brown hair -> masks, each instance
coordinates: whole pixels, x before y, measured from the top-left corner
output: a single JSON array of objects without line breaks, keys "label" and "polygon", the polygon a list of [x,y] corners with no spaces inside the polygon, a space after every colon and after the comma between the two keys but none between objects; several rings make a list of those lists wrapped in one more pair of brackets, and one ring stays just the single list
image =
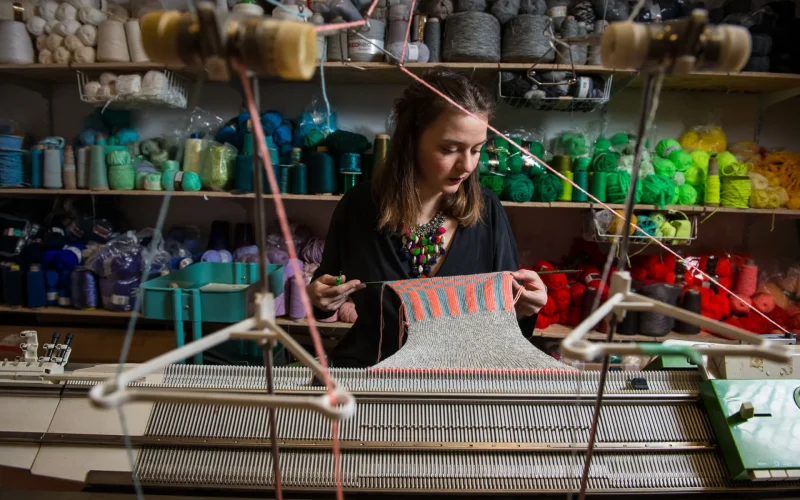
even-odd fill
[{"label": "brown hair", "polygon": [[[403,223],[416,222],[420,203],[416,188],[415,179],[418,174],[417,163],[417,145],[422,134],[451,104],[419,82],[415,80],[395,102],[392,117],[395,128],[385,163],[378,169],[372,182],[372,189],[379,208],[378,230],[396,231],[402,228]],[[493,113],[495,101],[489,91],[466,76],[447,70],[436,68],[423,73],[422,79],[471,113]],[[459,224],[468,227],[480,221],[484,204],[478,174],[468,176],[455,194],[443,198],[441,208],[445,214],[458,220]]]}]

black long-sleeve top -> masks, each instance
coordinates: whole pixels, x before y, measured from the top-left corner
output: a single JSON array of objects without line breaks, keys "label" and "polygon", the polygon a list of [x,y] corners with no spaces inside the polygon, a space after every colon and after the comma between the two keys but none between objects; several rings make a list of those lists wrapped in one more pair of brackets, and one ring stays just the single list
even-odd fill
[{"label": "black long-sleeve top", "polygon": [[[348,281],[357,279],[363,282],[390,281],[411,279],[408,261],[402,260],[398,252],[401,244],[400,236],[377,231],[378,207],[371,191],[371,183],[360,184],[346,193],[336,207],[329,228],[321,264],[315,274],[315,278],[325,274],[336,276],[343,273]],[[516,243],[504,210],[497,197],[484,187],[484,210],[482,221],[472,227],[458,227],[452,238],[447,254],[435,275],[439,277],[518,270],[518,257]],[[365,367],[377,364],[381,323],[381,284],[371,284],[351,295],[358,315],[357,321],[335,348],[331,356],[331,365],[338,367]],[[380,361],[397,352],[400,343],[398,318],[400,299],[387,286],[383,293],[383,339],[381,345]],[[536,315],[519,321],[523,334],[530,338],[536,321]],[[316,310],[317,317],[325,317],[326,313]]]}]

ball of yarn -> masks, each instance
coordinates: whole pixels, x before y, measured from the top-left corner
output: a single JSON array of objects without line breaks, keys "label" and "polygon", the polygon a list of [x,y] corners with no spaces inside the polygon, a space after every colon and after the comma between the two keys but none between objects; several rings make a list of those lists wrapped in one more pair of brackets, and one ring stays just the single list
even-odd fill
[{"label": "ball of yarn", "polygon": [[461,12],[449,16],[445,28],[444,41],[442,49],[442,61],[447,62],[499,62],[501,58],[500,48],[501,44],[501,31],[500,22],[493,15],[481,12]]},{"label": "ball of yarn", "polygon": [[542,202],[552,202],[557,200],[563,194],[563,185],[562,181],[558,176],[551,174],[547,174],[545,175],[540,175],[533,180],[534,184],[534,200]]},{"label": "ball of yarn", "polygon": [[502,195],[504,199],[515,202],[525,202],[530,201],[533,196],[534,190],[533,182],[527,175],[520,173],[516,174],[512,174],[506,178]]},{"label": "ball of yarn", "polygon": [[672,161],[668,159],[664,158],[656,158],[653,162],[654,171],[656,175],[667,178],[673,178],[676,172],[676,168]]},{"label": "ball of yarn", "polygon": [[677,171],[684,172],[692,166],[693,161],[691,155],[682,150],[676,150],[669,154],[668,158],[675,166]]},{"label": "ball of yarn", "polygon": [[[607,198],[610,203],[624,203],[629,192],[631,183],[631,173],[621,171],[611,172],[606,175],[607,193]],[[635,203],[640,203],[642,194],[641,189],[641,183],[637,183],[637,187],[634,196]]]},{"label": "ball of yarn", "polygon": [[354,302],[347,301],[342,305],[338,311],[338,319],[343,322],[348,323],[355,323],[358,317],[355,307]]},{"label": "ball of yarn", "polygon": [[690,157],[692,158],[692,165],[701,169],[707,172],[709,167],[710,155],[708,152],[700,150],[695,150],[690,153]]},{"label": "ball of yarn", "polygon": [[454,7],[452,0],[422,0],[420,7],[420,12],[427,14],[429,16],[445,20],[453,13]]},{"label": "ball of yarn", "polygon": [[677,203],[681,205],[695,205],[698,201],[698,193],[696,189],[690,184],[684,184],[677,187],[678,197]]},{"label": "ball of yarn", "polygon": [[193,172],[185,172],[182,181],[181,186],[183,191],[195,192],[200,190],[202,186],[201,180],[198,174]]},{"label": "ball of yarn", "polygon": [[53,52],[53,59],[56,64],[67,64],[72,60],[72,55],[70,51],[66,47],[60,46]]},{"label": "ball of yarn", "polygon": [[607,152],[596,155],[592,163],[592,171],[597,172],[613,172],[618,170],[619,153],[613,152]]},{"label": "ball of yarn", "polygon": [[130,164],[130,153],[126,150],[115,150],[109,152],[106,156],[106,161],[109,166],[126,165]]},{"label": "ball of yarn", "polygon": [[92,47],[96,46],[97,40],[97,31],[95,27],[91,25],[83,25],[76,31],[75,35],[81,42],[83,44],[88,47]]},{"label": "ball of yarn", "polygon": [[765,314],[769,314],[775,309],[776,305],[774,298],[768,293],[760,293],[752,296],[752,303],[755,308],[759,311]]},{"label": "ball of yarn", "polygon": [[677,172],[673,175],[672,179],[676,186],[680,186],[684,184],[686,182],[685,178],[685,174],[682,172]]},{"label": "ball of yarn", "polygon": [[113,190],[133,190],[135,186],[135,169],[130,165],[114,165],[109,167],[108,174],[108,181],[109,187]]},{"label": "ball of yarn", "polygon": [[738,159],[731,153],[727,151],[723,151],[716,156],[718,166],[721,172],[727,167],[738,163]]},{"label": "ball of yarn", "polygon": [[697,167],[691,167],[685,171],[684,174],[686,184],[690,184],[694,186],[699,186],[705,183],[706,176],[705,172],[701,169]]},{"label": "ball of yarn", "polygon": [[550,18],[543,15],[524,14],[512,19],[504,26],[502,42],[502,59],[506,62],[553,62],[556,54],[552,50],[546,37],[546,29],[550,22]]},{"label": "ball of yarn", "polygon": [[732,313],[739,315],[745,315],[749,313],[752,302],[750,298],[745,296],[741,297],[737,297],[732,294],[729,298],[729,306]]},{"label": "ball of yarn", "polygon": [[593,152],[594,156],[610,151],[611,147],[611,141],[604,137],[600,137],[594,142]]},{"label": "ball of yarn", "polygon": [[515,18],[519,14],[520,6],[520,0],[495,0],[490,9],[491,13],[499,20],[501,24],[504,24]]},{"label": "ball of yarn", "polygon": [[480,184],[493,192],[497,195],[500,196],[503,191],[504,185],[504,177],[488,173],[487,174],[480,176]]},{"label": "ball of yarn", "polygon": [[566,155],[574,157],[588,154],[589,150],[589,146],[585,136],[582,134],[568,132],[563,134],[559,137],[558,144],[559,147]]},{"label": "ball of yarn", "polygon": [[304,262],[320,264],[324,250],[324,240],[320,238],[311,238],[302,249],[301,256]]},{"label": "ball of yarn", "polygon": [[455,0],[454,7],[456,12],[465,12],[469,11],[482,12],[486,10],[487,4],[486,0]]},{"label": "ball of yarn", "polygon": [[641,199],[643,203],[657,205],[655,206],[663,207],[672,202],[675,189],[674,185],[670,179],[657,175],[648,175],[641,180],[642,190]]},{"label": "ball of yarn", "polygon": [[[648,216],[643,215],[638,217],[636,224],[639,228],[634,231],[640,236],[645,235],[653,236],[655,237],[659,228],[656,222],[649,218]],[[662,265],[664,264],[660,264],[664,270],[663,274],[666,275],[665,266]],[[652,275],[650,271],[648,271],[648,275]],[[654,275],[653,279],[658,279]],[[662,268],[657,268],[658,271]]]},{"label": "ball of yarn", "polygon": [[544,15],[547,9],[547,5],[545,0],[521,0],[519,10],[519,14],[523,14]]},{"label": "ball of yarn", "polygon": [[674,139],[663,139],[657,143],[656,148],[656,153],[663,158],[667,158],[673,151],[682,149],[679,142]]},{"label": "ball of yarn", "polygon": [[160,169],[163,162],[169,159],[169,153],[166,151],[158,151],[153,153],[148,156],[152,164]]},{"label": "ball of yarn", "polygon": [[[46,34],[45,33],[46,20],[38,16],[34,16],[29,19],[26,23],[26,28],[30,34],[38,37]],[[37,47],[39,51],[43,49]]]}]

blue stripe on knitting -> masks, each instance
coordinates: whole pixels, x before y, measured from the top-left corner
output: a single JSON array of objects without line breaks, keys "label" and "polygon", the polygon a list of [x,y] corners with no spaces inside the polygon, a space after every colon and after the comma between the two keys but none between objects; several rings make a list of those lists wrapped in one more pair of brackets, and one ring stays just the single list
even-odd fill
[{"label": "blue stripe on knitting", "polygon": [[459,303],[459,307],[463,315],[464,314],[468,314],[469,309],[468,308],[466,297],[466,286],[456,286],[456,295]]},{"label": "blue stripe on knitting", "polygon": [[504,310],[503,291],[503,281],[504,275],[500,274],[493,278],[494,284],[495,299],[496,303],[496,307],[498,311]]},{"label": "blue stripe on knitting", "polygon": [[437,288],[436,291],[443,317],[444,316],[452,316],[452,313],[450,309],[445,290],[445,288]]},{"label": "blue stripe on knitting", "polygon": [[409,293],[404,293],[399,295],[401,295],[401,299],[406,309],[406,313],[410,322],[419,320],[414,315],[414,310],[412,302]]},{"label": "blue stripe on knitting", "polygon": [[433,317],[431,305],[427,295],[424,290],[419,290],[421,291],[417,291],[418,296],[420,300],[424,312],[425,318],[429,319]]},{"label": "blue stripe on knitting", "polygon": [[476,299],[478,310],[479,312],[486,311],[487,307],[485,299],[485,282],[480,283],[476,284]]}]

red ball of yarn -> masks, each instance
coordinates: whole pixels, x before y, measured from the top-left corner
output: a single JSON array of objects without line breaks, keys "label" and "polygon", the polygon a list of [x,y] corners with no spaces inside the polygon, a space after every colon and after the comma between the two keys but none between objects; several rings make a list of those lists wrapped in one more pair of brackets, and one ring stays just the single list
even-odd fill
[{"label": "red ball of yarn", "polygon": [[774,298],[770,294],[764,293],[760,293],[753,296],[752,301],[754,307],[764,314],[770,314],[776,306]]},{"label": "red ball of yarn", "polygon": [[749,313],[750,309],[749,305],[752,305],[752,300],[748,297],[741,297],[741,300],[732,295],[729,298],[729,303],[731,311],[735,314],[740,315],[745,315]]},{"label": "red ball of yarn", "polygon": [[545,271],[552,271],[557,269],[555,265],[545,260],[541,260],[536,262],[533,266],[532,270],[536,272]]},{"label": "red ball of yarn", "polygon": [[570,286],[571,302],[574,305],[580,305],[582,302],[582,298],[586,288],[585,284],[579,283],[575,283]]},{"label": "red ball of yarn", "polygon": [[740,328],[744,328],[741,322],[737,317],[731,316],[722,321],[724,322],[723,323],[736,327]]},{"label": "red ball of yarn", "polygon": [[668,254],[664,256],[663,255],[662,260],[663,264],[671,271],[669,272],[674,272],[675,268],[676,268],[677,258],[672,254]]},{"label": "red ball of yarn", "polygon": [[566,310],[559,313],[558,323],[564,325],[569,325],[570,318],[570,314],[569,309]]},{"label": "red ball of yarn", "polygon": [[544,315],[551,317],[555,315],[557,309],[556,305],[556,301],[553,295],[554,292],[548,292],[548,299],[545,305],[540,312],[540,316],[543,312]]},{"label": "red ball of yarn", "polygon": [[643,268],[639,267],[631,269],[631,275],[634,280],[639,281],[644,281],[647,277],[647,270]]},{"label": "red ball of yarn", "polygon": [[787,325],[790,330],[795,331],[795,332],[800,331],[800,314],[794,314],[789,317],[788,321],[788,325]]},{"label": "red ball of yarn", "polygon": [[551,319],[540,311],[537,317],[536,325],[536,329],[542,330],[548,328],[551,324]]},{"label": "red ball of yarn", "polygon": [[542,280],[549,290],[562,290],[568,288],[568,280],[566,274],[551,274],[541,276]]},{"label": "red ball of yarn", "polygon": [[[721,285],[727,289],[730,290],[732,289],[732,278],[730,277],[720,277],[718,280],[720,285]],[[727,295],[728,293],[721,289],[720,288],[719,292]]]},{"label": "red ball of yarn", "polygon": [[587,278],[591,275],[601,275],[600,270],[596,267],[592,265],[586,265],[580,267],[581,271],[578,277],[580,281],[586,284]]},{"label": "red ball of yarn", "polygon": [[675,284],[676,276],[674,272],[670,271],[671,272],[668,272],[664,280],[667,283],[671,284]]},{"label": "red ball of yarn", "polygon": [[581,319],[581,307],[571,307],[569,311],[569,325],[575,327],[580,323]]},{"label": "red ball of yarn", "polygon": [[571,295],[569,290],[563,289],[553,291],[551,296],[555,299],[556,310],[559,312],[567,311],[569,308],[571,300]]},{"label": "red ball of yarn", "polygon": [[656,261],[650,261],[647,266],[647,278],[655,280],[665,280],[668,270],[667,266],[660,262]]},{"label": "red ball of yarn", "polygon": [[733,272],[732,263],[730,259],[722,257],[718,258],[716,270],[716,274],[721,277],[731,277]]},{"label": "red ball of yarn", "polygon": [[770,319],[771,319],[780,325],[786,328],[788,326],[789,316],[785,310],[781,308],[776,305],[776,306],[773,310],[770,315]]},{"label": "red ball of yarn", "polygon": [[727,295],[719,294],[715,295],[713,299],[720,312],[722,318],[730,316],[731,312]]}]

